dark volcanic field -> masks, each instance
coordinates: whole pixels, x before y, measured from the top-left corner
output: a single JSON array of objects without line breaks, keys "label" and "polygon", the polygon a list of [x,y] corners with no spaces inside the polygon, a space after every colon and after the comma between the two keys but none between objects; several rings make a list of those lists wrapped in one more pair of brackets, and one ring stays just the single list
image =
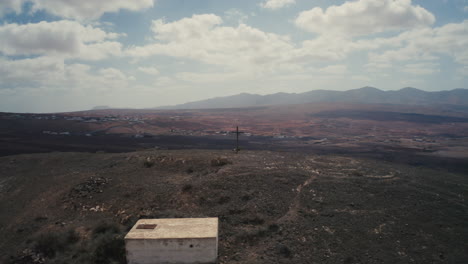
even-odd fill
[{"label": "dark volcanic field", "polygon": [[229,151],[213,150],[153,150],[123,153],[62,153],[28,154],[0,157],[0,236],[0,255],[5,263],[124,263],[122,237],[138,218],[195,217],[220,217],[219,263],[466,263],[468,238],[468,180],[465,173],[442,170],[356,157],[281,151],[242,151],[237,155]]},{"label": "dark volcanic field", "polygon": [[334,111],[326,111],[318,113],[313,115],[314,116],[325,118],[346,118],[362,120],[389,121],[400,121],[416,123],[428,124],[432,123],[436,124],[447,123],[464,123],[468,122],[468,118],[432,115],[409,113],[389,112],[381,111],[343,110],[336,110]]},{"label": "dark volcanic field", "polygon": [[[116,134],[107,134],[90,137],[78,136],[53,136],[23,132],[0,134],[0,156],[33,153],[60,152],[109,152],[113,153],[130,152],[154,148],[170,150],[197,149],[226,150],[232,149],[236,147],[235,136],[196,136],[162,135],[145,138],[135,138],[128,136]],[[337,155],[374,159],[401,164],[424,167],[468,174],[467,160],[463,158],[441,157],[435,157],[418,150],[396,146],[392,147],[374,144],[362,145],[358,147],[344,147],[313,145],[304,146],[301,142],[305,139],[298,139],[280,140],[269,137],[255,136],[251,137],[241,137],[240,142],[241,148],[251,150],[263,150],[276,151],[299,152],[308,154],[329,155]]]}]

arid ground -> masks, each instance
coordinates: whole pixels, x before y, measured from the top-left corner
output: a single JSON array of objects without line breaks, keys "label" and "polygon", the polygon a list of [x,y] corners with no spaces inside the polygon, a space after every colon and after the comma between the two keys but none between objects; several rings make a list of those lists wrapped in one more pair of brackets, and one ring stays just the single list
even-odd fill
[{"label": "arid ground", "polygon": [[[125,263],[123,236],[139,218],[199,217],[220,217],[219,263],[465,263],[468,259],[468,165],[468,116],[464,110],[408,108],[397,111],[393,106],[348,106],[312,108],[304,115],[304,106],[282,106],[270,108],[271,114],[263,108],[219,111],[157,111],[115,110],[47,115],[2,114],[0,120],[0,236],[0,254],[2,263]],[[235,136],[231,133],[235,118],[245,133],[241,135],[241,152],[234,154]]]}]

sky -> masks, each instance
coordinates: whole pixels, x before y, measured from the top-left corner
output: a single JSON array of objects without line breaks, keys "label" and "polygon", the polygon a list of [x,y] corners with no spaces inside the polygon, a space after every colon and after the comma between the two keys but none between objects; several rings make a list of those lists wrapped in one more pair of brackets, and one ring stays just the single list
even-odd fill
[{"label": "sky", "polygon": [[405,87],[413,87],[428,91],[448,90],[468,87],[468,0],[245,0],[119,0],[107,1],[85,0],[0,0],[0,112],[58,112],[84,110],[103,105],[117,108],[150,108],[242,93],[269,94],[280,92],[297,93],[320,89],[345,90],[371,86],[384,90],[398,90]]}]

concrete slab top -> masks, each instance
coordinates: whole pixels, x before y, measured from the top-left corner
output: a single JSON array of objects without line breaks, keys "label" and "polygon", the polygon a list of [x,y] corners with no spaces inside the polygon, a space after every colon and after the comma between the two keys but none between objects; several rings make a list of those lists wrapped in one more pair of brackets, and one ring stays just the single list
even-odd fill
[{"label": "concrete slab top", "polygon": [[126,240],[137,239],[147,239],[151,240],[158,239],[179,239],[202,238],[217,238],[218,234],[218,218],[177,218],[173,219],[140,219],[133,227],[125,237]]}]

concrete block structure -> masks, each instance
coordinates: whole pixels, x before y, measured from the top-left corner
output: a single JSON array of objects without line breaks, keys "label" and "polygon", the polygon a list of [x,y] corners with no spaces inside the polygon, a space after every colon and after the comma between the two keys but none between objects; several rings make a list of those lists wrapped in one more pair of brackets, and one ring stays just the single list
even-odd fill
[{"label": "concrete block structure", "polygon": [[128,264],[155,264],[164,263],[168,264],[205,263],[216,263],[218,251],[218,218],[183,218],[179,219],[140,219],[125,237],[127,260]]}]

